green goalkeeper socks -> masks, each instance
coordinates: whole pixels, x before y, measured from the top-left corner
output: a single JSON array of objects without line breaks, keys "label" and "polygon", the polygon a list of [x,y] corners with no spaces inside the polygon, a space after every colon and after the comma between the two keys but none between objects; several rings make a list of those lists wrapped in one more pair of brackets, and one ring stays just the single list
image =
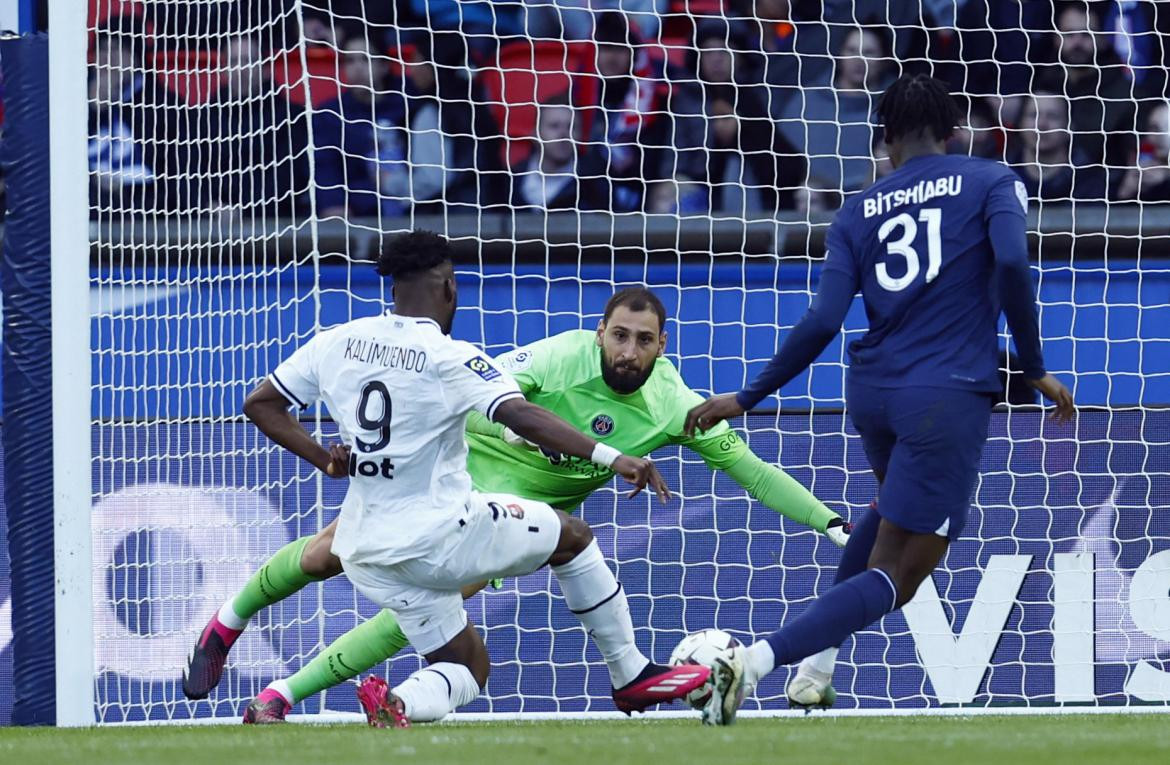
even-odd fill
[{"label": "green goalkeeper socks", "polygon": [[233,611],[245,622],[261,610],[292,595],[311,583],[320,579],[304,573],[301,567],[301,559],[305,548],[314,537],[306,536],[285,545],[263,564],[231,602]]},{"label": "green goalkeeper socks", "polygon": [[[392,656],[402,649],[408,642],[393,611],[383,610],[373,618],[360,624],[342,636],[286,681],[294,698],[289,701],[294,703],[349,679]],[[303,552],[313,536],[306,536],[287,544],[272,556],[249,580],[242,590],[231,600],[231,609],[244,623],[262,609],[288,597],[318,579],[303,572],[300,564]]]},{"label": "green goalkeeper socks", "polygon": [[289,701],[294,704],[312,695],[339,684],[384,661],[405,647],[408,641],[398,624],[395,614],[389,610],[383,610],[373,618],[363,622],[341,636],[301,669],[286,680],[293,697]]}]

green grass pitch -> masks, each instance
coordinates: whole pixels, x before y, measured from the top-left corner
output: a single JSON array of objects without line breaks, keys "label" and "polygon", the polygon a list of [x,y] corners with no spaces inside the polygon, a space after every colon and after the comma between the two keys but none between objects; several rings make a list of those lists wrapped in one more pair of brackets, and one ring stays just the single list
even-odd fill
[{"label": "green grass pitch", "polygon": [[1150,715],[919,717],[821,717],[742,720],[732,728],[702,728],[696,720],[671,720],[465,723],[417,726],[409,730],[374,730],[358,725],[290,725],[260,728],[238,726],[132,727],[73,730],[0,728],[0,763],[19,765],[106,763],[156,765],[263,763],[267,765],[449,764],[454,765],[616,765],[620,763],[702,765],[757,763],[804,765],[1007,765],[1015,763],[1064,765],[1170,763],[1170,716]]}]

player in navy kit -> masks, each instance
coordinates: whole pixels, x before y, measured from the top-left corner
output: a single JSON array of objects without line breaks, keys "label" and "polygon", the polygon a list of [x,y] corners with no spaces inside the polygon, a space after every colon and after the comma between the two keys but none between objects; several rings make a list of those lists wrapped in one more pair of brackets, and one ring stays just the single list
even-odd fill
[{"label": "player in navy kit", "polygon": [[702,430],[743,413],[804,370],[836,335],[856,293],[862,293],[870,326],[866,336],[850,345],[846,405],[880,485],[878,501],[855,527],[838,569],[835,585],[799,616],[759,642],[727,651],[714,669],[715,691],[702,717],[707,724],[731,723],[744,694],[773,669],[810,656],[815,660],[800,671],[810,683],[787,694],[795,704],[828,690],[837,648],[845,638],[908,602],[963,528],[988,427],[994,394],[999,391],[997,329],[1000,310],[1006,315],[1026,380],[1057,406],[1053,416],[1066,422],[1074,412],[1069,390],[1044,370],[1034,290],[1027,259],[1025,190],[1015,174],[1001,163],[945,153],[945,143],[961,115],[943,83],[924,75],[905,75],[889,87],[876,109],[896,171],[845,202],[829,230],[821,281],[811,306],[762,373],[741,392],[713,397],[689,412],[686,428]]}]

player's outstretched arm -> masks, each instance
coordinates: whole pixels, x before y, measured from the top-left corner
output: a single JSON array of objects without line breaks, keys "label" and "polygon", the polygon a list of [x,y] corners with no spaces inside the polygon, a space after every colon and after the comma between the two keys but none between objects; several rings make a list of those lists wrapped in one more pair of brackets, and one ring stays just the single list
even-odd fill
[{"label": "player's outstretched arm", "polygon": [[[826,534],[836,544],[843,547],[848,538],[847,527],[842,519],[819,500],[803,485],[778,467],[766,462],[756,455],[734,431],[724,426],[711,429],[700,435],[671,439],[695,451],[712,470],[720,470],[738,483],[754,499],[781,515]],[[687,390],[678,394],[680,409],[695,400],[701,400],[698,395]]]},{"label": "player's outstretched arm", "polygon": [[788,518],[825,534],[836,544],[843,547],[848,540],[848,531],[842,518],[817,499],[805,486],[776,466],[766,463],[751,451],[747,451],[740,459],[726,468],[724,472],[744,488],[747,493],[763,505]]},{"label": "player's outstretched arm", "polygon": [[343,477],[347,474],[348,448],[337,444],[328,450],[312,438],[289,409],[289,402],[267,378],[251,392],[246,399],[243,408],[244,414],[262,432],[274,442],[287,449],[332,477]]},{"label": "player's outstretched arm", "polygon": [[556,452],[589,460],[611,469],[636,487],[629,496],[634,496],[649,484],[663,503],[670,499],[670,492],[654,465],[649,460],[628,456],[585,435],[548,410],[517,397],[504,401],[495,410],[493,419],[525,439]]},{"label": "player's outstretched arm", "polygon": [[1000,301],[1020,360],[1025,380],[1057,405],[1052,417],[1062,422],[1070,421],[1074,413],[1073,398],[1067,387],[1045,370],[1041,346],[1035,291],[1027,256],[1026,219],[1018,214],[1002,212],[992,215],[988,222],[988,229],[996,264],[996,278]]}]

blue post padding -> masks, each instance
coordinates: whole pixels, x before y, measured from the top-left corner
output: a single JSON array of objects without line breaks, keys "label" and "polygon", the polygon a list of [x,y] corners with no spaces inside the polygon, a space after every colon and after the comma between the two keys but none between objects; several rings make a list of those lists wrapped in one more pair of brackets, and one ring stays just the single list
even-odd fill
[{"label": "blue post padding", "polygon": [[18,32],[23,35],[35,31],[37,24],[37,3],[33,0],[19,0],[18,11]]},{"label": "blue post padding", "polygon": [[52,391],[50,286],[51,282],[48,62],[48,40],[44,33],[0,41],[0,63],[5,84],[5,132],[0,154],[7,186],[7,212],[0,280],[4,303],[3,320],[2,386],[5,426],[0,433],[4,447],[4,499],[7,511],[13,635],[13,725],[50,725],[55,723],[53,460],[51,396]]}]

